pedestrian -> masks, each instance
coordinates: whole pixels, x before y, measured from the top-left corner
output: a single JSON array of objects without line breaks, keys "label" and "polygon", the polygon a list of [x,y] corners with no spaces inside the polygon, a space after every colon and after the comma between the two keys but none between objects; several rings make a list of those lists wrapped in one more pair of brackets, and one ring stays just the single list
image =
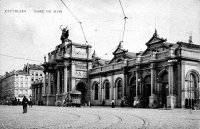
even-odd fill
[{"label": "pedestrian", "polygon": [[115,107],[115,103],[113,99],[111,102],[112,106],[113,109]]},{"label": "pedestrian", "polygon": [[29,102],[29,107],[32,107],[33,103],[31,98]]},{"label": "pedestrian", "polygon": [[27,108],[28,100],[25,95],[22,102],[23,108],[23,113],[27,113]]}]

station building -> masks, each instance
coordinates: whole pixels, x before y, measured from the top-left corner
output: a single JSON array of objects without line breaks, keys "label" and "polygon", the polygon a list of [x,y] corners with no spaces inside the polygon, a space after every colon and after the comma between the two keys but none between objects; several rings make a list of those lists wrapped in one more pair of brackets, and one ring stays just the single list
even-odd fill
[{"label": "station building", "polygon": [[121,105],[122,101],[127,105],[141,107],[145,108],[150,107],[161,107],[165,106],[173,108],[176,107],[184,107],[188,108],[200,103],[199,101],[200,97],[200,81],[199,83],[200,75],[200,46],[192,43],[191,36],[188,43],[181,42],[173,43],[167,42],[167,39],[160,38],[155,29],[155,32],[148,42],[146,44],[147,48],[143,52],[135,53],[131,53],[124,49],[120,43],[117,48],[113,53],[113,58],[107,63],[103,65],[101,59],[97,57],[93,53],[93,67],[90,71],[89,76],[91,91],[91,101],[93,105],[111,105],[111,100],[114,100],[116,105]]},{"label": "station building", "polygon": [[187,108],[199,104],[200,94],[200,88],[199,84],[200,74],[200,46],[192,43],[192,39],[190,39],[188,43],[181,42],[173,43],[167,42],[167,39],[160,38],[156,30],[153,35],[146,44],[147,48],[143,51],[138,53],[129,52],[123,48],[122,44],[120,42],[117,48],[113,53],[113,57],[110,61],[101,59],[94,52],[91,56],[91,46],[86,44],[81,44],[75,43],[68,39],[64,39],[53,51],[48,54],[48,60],[43,63],[45,76],[48,76],[48,82],[45,82],[43,88],[44,93],[43,98],[43,103],[47,105],[55,105],[58,100],[62,102],[67,92],[74,90],[78,90],[82,92],[82,104],[90,102],[93,105],[111,105],[111,101],[114,100],[116,105],[122,105],[122,101],[124,105],[141,107],[145,108],[150,107],[161,107],[165,106],[175,108],[185,107]]}]

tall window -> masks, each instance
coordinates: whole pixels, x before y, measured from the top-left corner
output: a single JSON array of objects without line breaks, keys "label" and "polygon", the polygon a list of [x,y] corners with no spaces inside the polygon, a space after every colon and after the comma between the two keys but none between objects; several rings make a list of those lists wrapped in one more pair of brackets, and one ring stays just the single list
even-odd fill
[{"label": "tall window", "polygon": [[189,76],[189,82],[188,89],[189,93],[188,91],[188,97],[191,98],[198,99],[199,94],[198,89],[198,85],[197,76],[196,78],[195,74],[191,73]]},{"label": "tall window", "polygon": [[98,100],[98,83],[95,83],[95,87],[94,85],[95,91],[95,100]]},{"label": "tall window", "polygon": [[117,86],[117,98],[120,99],[122,98],[122,92],[123,94],[122,85],[122,80],[118,80],[116,84]]},{"label": "tall window", "polygon": [[110,99],[110,86],[108,81],[106,81],[105,84],[105,99]]}]

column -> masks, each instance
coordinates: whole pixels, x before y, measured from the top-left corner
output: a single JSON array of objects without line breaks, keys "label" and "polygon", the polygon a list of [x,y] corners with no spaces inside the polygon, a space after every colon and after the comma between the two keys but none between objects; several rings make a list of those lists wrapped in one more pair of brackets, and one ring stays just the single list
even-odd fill
[{"label": "column", "polygon": [[173,76],[174,76],[173,69],[173,65],[169,64],[168,69],[169,74],[168,75],[169,89],[169,95],[172,94],[173,96],[173,86],[174,88],[173,83],[174,85],[173,81],[174,83]]},{"label": "column", "polygon": [[154,77],[155,77],[154,63],[152,63],[151,66],[151,96],[153,96],[154,92],[153,94],[153,89],[155,85]]},{"label": "column", "polygon": [[68,66],[64,67],[64,93],[67,93],[68,91],[68,87],[66,86],[68,86],[67,82],[68,78],[67,71],[67,67]]},{"label": "column", "polygon": [[103,97],[101,96],[103,96],[102,87],[102,76],[100,74],[99,81],[100,85],[99,83],[100,87],[100,93],[101,97],[100,95],[101,101],[100,99],[101,103],[103,101]]},{"label": "column", "polygon": [[61,71],[57,70],[57,95],[60,94],[60,72]]},{"label": "column", "polygon": [[47,106],[51,105],[50,104],[50,100],[51,88],[51,75],[52,74],[48,73],[48,81],[47,94],[48,92],[47,101]]},{"label": "column", "polygon": [[48,95],[52,94],[51,93],[51,75],[52,74],[48,73],[48,87],[47,92],[48,90]]},{"label": "column", "polygon": [[38,84],[38,95],[37,93],[38,97],[38,101],[40,101],[40,84]]},{"label": "column", "polygon": [[113,73],[111,78],[112,78],[111,82],[112,80],[111,84],[112,82],[112,86],[111,89],[112,87],[111,92],[111,97],[112,101],[114,98],[114,88],[115,90],[114,86],[115,88],[114,77],[114,73]]},{"label": "column", "polygon": [[44,73],[44,84],[43,82],[44,89],[43,87],[44,91],[43,95],[46,95],[46,73]]},{"label": "column", "polygon": [[169,90],[169,95],[167,97],[167,107],[169,107],[173,109],[176,105],[176,97],[174,95],[174,74],[173,67],[174,63],[170,61],[167,62],[169,62],[168,67],[168,76]]},{"label": "column", "polygon": [[35,88],[33,86],[32,91],[33,89],[32,96],[33,94],[33,99],[36,100],[35,95]]},{"label": "column", "polygon": [[156,80],[155,75],[155,63],[151,63],[151,96],[149,98],[149,107],[150,107],[154,108],[158,106],[157,95],[156,97],[154,93],[155,83],[155,78]]},{"label": "column", "polygon": [[138,74],[138,67],[136,70],[136,99],[138,96],[138,79],[139,81]]},{"label": "column", "polygon": [[38,90],[36,85],[35,89],[36,93],[35,91],[35,97],[37,101],[38,99]]}]

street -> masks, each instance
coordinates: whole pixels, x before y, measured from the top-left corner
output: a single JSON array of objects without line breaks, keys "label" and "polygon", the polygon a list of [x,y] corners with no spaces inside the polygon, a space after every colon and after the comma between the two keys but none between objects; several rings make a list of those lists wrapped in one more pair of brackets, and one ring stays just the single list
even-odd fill
[{"label": "street", "polygon": [[44,106],[35,106],[35,105],[31,108],[28,107],[28,112],[25,114],[22,113],[22,106],[14,106],[0,105],[0,129],[11,129],[16,128],[20,129],[31,128],[50,128],[54,129],[75,128],[80,128],[88,129],[92,128],[105,129],[116,129],[120,128],[127,129],[136,129],[140,128],[147,129],[145,128],[152,129],[170,129],[174,128],[185,129],[200,129],[200,110],[195,110],[175,109],[171,110],[159,109],[141,109],[126,107],[122,108],[116,107],[117,108],[105,107],[96,107],[98,106],[90,107],[86,107],[84,106],[79,108],[77,107],[66,107]]}]

